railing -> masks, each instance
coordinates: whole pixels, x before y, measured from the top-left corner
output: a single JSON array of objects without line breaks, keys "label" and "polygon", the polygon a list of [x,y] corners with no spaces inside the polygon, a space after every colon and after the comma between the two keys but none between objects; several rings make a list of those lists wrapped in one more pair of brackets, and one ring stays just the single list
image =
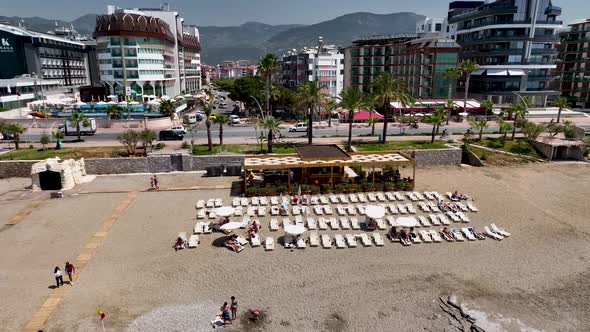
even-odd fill
[{"label": "railing", "polygon": [[[519,24],[531,24],[532,20],[528,19],[530,20],[522,20],[502,22],[491,21],[487,21],[458,28],[458,31],[462,31],[481,27],[486,26],[496,25]],[[554,21],[542,20],[538,20],[537,19],[536,24],[551,25],[562,25],[564,21]]]},{"label": "railing", "polygon": [[500,13],[506,13],[508,14],[517,12],[517,7],[510,5],[500,5],[486,8],[478,8],[452,16],[449,20],[449,23],[455,23],[462,20],[466,20],[470,18],[473,18],[481,16],[486,16],[491,14]]}]

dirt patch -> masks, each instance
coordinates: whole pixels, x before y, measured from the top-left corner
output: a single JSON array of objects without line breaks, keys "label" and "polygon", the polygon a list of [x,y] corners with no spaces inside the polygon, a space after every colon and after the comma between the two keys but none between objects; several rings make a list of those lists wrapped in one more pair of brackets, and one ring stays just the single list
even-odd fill
[{"label": "dirt patch", "polygon": [[325,326],[325,330],[330,332],[334,332],[341,331],[345,330],[348,324],[346,320],[338,313],[332,313],[326,320],[324,324]]}]

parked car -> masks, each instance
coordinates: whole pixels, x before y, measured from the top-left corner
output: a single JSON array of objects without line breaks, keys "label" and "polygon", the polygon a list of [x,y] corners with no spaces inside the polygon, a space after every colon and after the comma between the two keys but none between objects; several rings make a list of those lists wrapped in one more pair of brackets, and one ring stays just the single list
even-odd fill
[{"label": "parked car", "polygon": [[240,123],[240,118],[236,115],[230,115],[229,117],[230,123],[231,125],[240,124],[241,122]]},{"label": "parked car", "polygon": [[186,130],[184,126],[180,125],[181,126],[176,126],[171,128],[170,130],[182,133],[184,135],[186,135]]},{"label": "parked car", "polygon": [[307,132],[308,128],[306,124],[303,122],[299,122],[294,126],[290,128],[289,127],[289,132]]},{"label": "parked car", "polygon": [[14,134],[12,133],[0,133],[0,140],[13,140],[14,138]]},{"label": "parked car", "polygon": [[159,133],[159,140],[183,140],[184,138],[184,133],[183,135],[180,131],[170,130],[161,130]]}]

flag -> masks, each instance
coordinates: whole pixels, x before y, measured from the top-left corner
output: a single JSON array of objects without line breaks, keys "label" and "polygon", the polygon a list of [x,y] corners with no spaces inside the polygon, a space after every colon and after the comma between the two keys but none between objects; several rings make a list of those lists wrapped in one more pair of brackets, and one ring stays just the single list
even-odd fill
[{"label": "flag", "polygon": [[97,313],[100,317],[102,321],[105,317],[105,313],[101,310],[98,310]]},{"label": "flag", "polygon": [[18,92],[16,92],[16,95],[19,97],[22,95]]}]

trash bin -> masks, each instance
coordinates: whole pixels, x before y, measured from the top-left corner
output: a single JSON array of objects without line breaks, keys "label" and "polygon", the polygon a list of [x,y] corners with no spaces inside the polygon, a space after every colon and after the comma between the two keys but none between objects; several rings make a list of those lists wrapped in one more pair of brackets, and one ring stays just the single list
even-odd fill
[{"label": "trash bin", "polygon": [[62,145],[62,141],[61,139],[57,139],[56,145],[56,149],[61,149]]}]

